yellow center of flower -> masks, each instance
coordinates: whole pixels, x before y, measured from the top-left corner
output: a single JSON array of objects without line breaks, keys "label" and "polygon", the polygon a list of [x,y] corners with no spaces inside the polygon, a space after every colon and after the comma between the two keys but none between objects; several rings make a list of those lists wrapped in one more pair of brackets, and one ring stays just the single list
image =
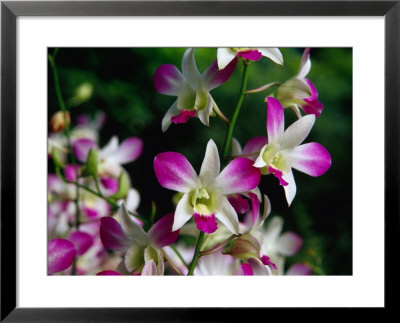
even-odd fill
[{"label": "yellow center of flower", "polygon": [[232,51],[237,52],[245,52],[251,50],[257,50],[257,48],[231,48]]},{"label": "yellow center of flower", "polygon": [[268,167],[271,166],[274,168],[282,170],[284,172],[288,172],[290,169],[290,164],[286,157],[280,153],[280,145],[275,143],[276,144],[269,144],[264,151],[262,157],[264,161],[267,165],[261,170],[264,174],[269,174]]},{"label": "yellow center of flower", "polygon": [[214,192],[210,193],[207,189],[203,188],[200,188],[195,190],[191,192],[190,200],[192,205],[195,212],[201,215],[209,215],[214,213],[214,211],[216,204],[216,193]]}]

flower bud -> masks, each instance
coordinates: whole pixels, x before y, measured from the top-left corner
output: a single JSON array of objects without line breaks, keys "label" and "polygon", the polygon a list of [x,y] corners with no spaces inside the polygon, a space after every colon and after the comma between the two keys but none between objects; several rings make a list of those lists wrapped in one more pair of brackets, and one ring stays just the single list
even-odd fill
[{"label": "flower bud", "polygon": [[118,181],[118,188],[117,192],[114,195],[110,196],[114,199],[118,200],[126,197],[128,193],[130,186],[130,181],[129,177],[126,172],[122,171],[120,175]]},{"label": "flower bud", "polygon": [[58,150],[54,148],[53,149],[51,153],[52,158],[55,166],[59,168],[64,168],[65,166],[60,156],[60,154]]},{"label": "flower bud", "polygon": [[275,98],[279,100],[284,107],[288,107],[292,104],[296,104],[300,106],[304,104],[303,99],[311,97],[311,92],[309,87],[305,81],[297,78],[292,78],[280,85],[276,92]]},{"label": "flower bud", "polygon": [[80,84],[76,90],[75,91],[75,96],[70,99],[69,104],[71,106],[76,106],[90,99],[93,93],[93,86],[92,84],[88,82],[83,82],[85,83]]},{"label": "flower bud", "polygon": [[86,175],[90,175],[97,176],[98,168],[98,151],[95,149],[91,148],[88,154],[88,155],[85,167],[85,173]]},{"label": "flower bud", "polygon": [[250,234],[245,234],[240,237],[234,240],[230,246],[226,248],[223,252],[225,254],[230,254],[232,257],[244,260],[251,258],[259,258],[259,254],[261,246],[257,239]]},{"label": "flower bud", "polygon": [[50,120],[49,127],[51,132],[58,132],[62,131],[67,127],[65,126],[70,125],[71,121],[70,114],[67,110],[66,112],[60,111],[56,112],[58,113],[53,114]]}]

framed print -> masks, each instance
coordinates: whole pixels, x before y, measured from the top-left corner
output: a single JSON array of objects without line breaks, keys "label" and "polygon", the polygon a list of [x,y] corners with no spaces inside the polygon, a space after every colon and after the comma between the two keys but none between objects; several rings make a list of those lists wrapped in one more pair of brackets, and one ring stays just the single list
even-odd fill
[{"label": "framed print", "polygon": [[264,316],[269,308],[391,308],[387,281],[393,274],[388,258],[395,253],[393,240],[398,231],[399,113],[399,1],[155,1],[31,2],[7,1],[2,2],[1,67],[1,317],[5,322],[33,321],[211,321],[244,319],[252,309]]}]

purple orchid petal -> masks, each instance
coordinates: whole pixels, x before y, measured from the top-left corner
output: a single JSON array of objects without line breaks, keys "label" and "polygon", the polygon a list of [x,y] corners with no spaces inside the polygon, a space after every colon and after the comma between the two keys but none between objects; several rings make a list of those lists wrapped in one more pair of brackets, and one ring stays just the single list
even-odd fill
[{"label": "purple orchid petal", "polygon": [[115,271],[111,270],[105,270],[103,271],[102,271],[96,274],[96,276],[108,276],[121,275],[121,274]]},{"label": "purple orchid petal", "polygon": [[104,187],[105,188],[111,192],[109,193],[116,193],[118,189],[119,185],[118,181],[116,178],[106,177],[101,177],[100,180],[100,182]]},{"label": "purple orchid petal", "polygon": [[85,206],[84,207],[83,205],[82,210],[87,216],[88,217],[94,219],[92,218],[96,218],[99,214],[99,213],[97,209]]},{"label": "purple orchid petal", "polygon": [[267,125],[266,125],[268,137],[268,142],[270,143],[278,139],[284,132],[284,109],[281,103],[276,99],[272,97],[268,97],[267,100]]},{"label": "purple orchid petal", "polygon": [[158,182],[159,180],[160,185],[166,188],[180,192],[188,193],[194,188],[196,187],[197,175],[193,168],[187,159],[182,155],[178,153],[172,152],[165,152],[157,155],[154,160],[154,169]]},{"label": "purple orchid petal", "polygon": [[294,148],[290,154],[290,157],[292,161],[292,167],[311,176],[315,177],[320,176],[326,172],[330,168],[331,164],[331,157],[329,153],[323,146],[318,143],[312,142]]},{"label": "purple orchid petal", "polygon": [[251,199],[252,209],[252,213],[251,211],[252,217],[252,227],[253,227],[258,223],[260,208],[260,202],[256,194],[252,193],[249,193],[250,201]]},{"label": "purple orchid petal", "polygon": [[305,79],[309,87],[311,92],[311,96],[309,98],[305,98],[302,100],[306,103],[300,107],[308,114],[314,114],[318,118],[321,114],[323,110],[323,104],[317,100],[318,96],[318,93],[315,86],[314,85],[309,79]]},{"label": "purple orchid petal", "polygon": [[196,111],[194,110],[181,110],[179,115],[171,117],[171,122],[173,122],[175,124],[179,124],[186,123],[189,119],[194,117],[196,115]]},{"label": "purple orchid petal", "polygon": [[72,242],[74,244],[77,251],[77,255],[79,256],[85,253],[92,245],[94,241],[93,237],[89,234],[88,233],[79,231],[75,231],[69,235],[68,240]]},{"label": "purple orchid petal", "polygon": [[277,268],[276,264],[270,261],[270,257],[266,256],[268,255],[263,255],[260,259],[264,265],[269,266],[270,266],[275,270],[277,270]]},{"label": "purple orchid petal", "polygon": [[222,194],[230,194],[239,193],[251,190],[258,186],[261,178],[261,174],[259,169],[252,166],[254,162],[246,158],[237,158],[230,163],[218,176],[215,181],[216,188],[220,190]]},{"label": "purple orchid petal", "polygon": [[91,139],[87,138],[76,139],[72,144],[72,147],[74,154],[79,161],[83,163],[85,163],[89,152],[91,148],[96,149],[97,145],[95,141]]},{"label": "purple orchid petal", "polygon": [[172,227],[174,220],[174,212],[164,216],[155,223],[148,232],[149,241],[153,242],[158,248],[161,248],[169,245],[173,243],[177,240],[179,234],[179,230],[172,231]]},{"label": "purple orchid petal", "polygon": [[[244,147],[243,152],[244,155],[251,154],[256,152],[260,152],[263,147],[268,143],[268,139],[266,137],[258,136],[259,137],[255,137],[249,140]],[[256,160],[258,155],[253,155],[255,156],[246,157],[249,158],[249,159],[254,161]]]},{"label": "purple orchid petal", "polygon": [[240,57],[242,57],[249,60],[253,61],[257,61],[262,58],[262,53],[257,50],[247,50],[245,51],[240,51],[236,54]]},{"label": "purple orchid petal", "polygon": [[80,166],[78,165],[67,164],[64,170],[65,178],[69,181],[77,181],[78,176],[80,172]]},{"label": "purple orchid petal", "polygon": [[208,215],[201,215],[197,213],[194,213],[193,217],[196,224],[197,229],[205,233],[209,234],[215,232],[218,228],[218,223],[216,222],[216,218],[214,214]]},{"label": "purple orchid petal", "polygon": [[299,263],[296,263],[291,266],[286,273],[286,275],[310,275],[312,274],[312,270],[308,265]]},{"label": "purple orchid petal", "polygon": [[122,165],[136,160],[141,154],[143,149],[143,141],[136,137],[131,137],[126,139],[122,142],[118,148],[118,150],[109,157],[108,156],[108,161],[117,163]]},{"label": "purple orchid petal", "polygon": [[287,186],[289,183],[283,179],[283,172],[280,170],[271,166],[269,166],[267,170],[277,178],[279,179],[279,182],[281,186]]},{"label": "purple orchid petal", "polygon": [[183,80],[181,72],[179,71],[177,67],[171,64],[166,64],[158,67],[154,75],[153,79],[156,90],[160,93],[165,95],[178,96],[182,85]]},{"label": "purple orchid petal", "polygon": [[234,195],[230,195],[228,198],[229,203],[231,204],[237,213],[242,214],[246,213],[250,208],[250,206],[248,200],[244,198],[239,194],[232,194]]},{"label": "purple orchid petal", "polygon": [[65,239],[52,239],[48,244],[48,274],[53,274],[64,270],[71,266],[75,258],[77,252],[75,247],[73,243]]},{"label": "purple orchid petal", "polygon": [[121,226],[114,218],[110,217],[104,217],[100,219],[100,238],[105,248],[111,250],[124,250],[126,247],[127,238],[123,231]]},{"label": "purple orchid petal", "polygon": [[252,276],[254,275],[251,265],[250,265],[247,263],[242,263],[241,266],[242,271],[243,269],[243,273],[246,277],[247,275]]},{"label": "purple orchid petal", "polygon": [[226,82],[230,77],[235,69],[238,61],[236,57],[223,69],[219,69],[217,60],[214,61],[203,74],[202,76],[204,84],[208,91],[210,91]]},{"label": "purple orchid petal", "polygon": [[277,240],[276,243],[276,247],[278,252],[285,256],[292,256],[298,252],[302,246],[303,244],[303,239],[297,234],[293,232],[286,232],[280,236]]}]

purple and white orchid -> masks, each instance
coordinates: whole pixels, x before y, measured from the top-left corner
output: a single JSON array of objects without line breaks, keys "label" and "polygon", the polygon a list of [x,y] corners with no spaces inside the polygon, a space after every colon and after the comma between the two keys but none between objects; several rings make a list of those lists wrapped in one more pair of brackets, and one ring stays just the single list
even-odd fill
[{"label": "purple and white orchid", "polygon": [[270,59],[277,64],[283,65],[283,58],[281,53],[278,48],[218,48],[217,53],[218,67],[220,70],[225,68],[229,64],[238,57],[241,57],[245,59],[253,61],[257,61],[264,56]]},{"label": "purple and white orchid", "polygon": [[[142,140],[136,137],[130,137],[119,143],[118,137],[113,136],[108,143],[108,144],[101,149],[98,154],[98,169],[99,175],[118,177],[123,170],[121,166],[122,165],[135,161],[141,154],[143,149],[143,144]],[[90,149],[100,149],[94,140],[87,138],[83,138],[75,141],[72,143],[74,153],[77,159],[81,162],[86,162]]]},{"label": "purple and white orchid", "polygon": [[[284,275],[284,268],[285,258],[294,255],[299,251],[303,244],[303,239],[297,234],[291,231],[288,231],[281,234],[283,226],[283,217],[275,216],[270,219],[268,224],[266,228],[261,231],[262,232],[263,240],[261,248],[261,253],[266,254],[270,257],[271,261],[276,264],[278,270],[272,273],[279,275]],[[299,272],[295,271],[298,276]]]},{"label": "purple and white orchid", "polygon": [[285,108],[288,107],[293,109],[299,118],[301,117],[300,108],[307,114],[314,114],[317,118],[322,112],[323,108],[323,104],[318,101],[318,93],[316,88],[312,82],[308,79],[306,77],[310,71],[311,67],[310,52],[310,48],[306,48],[303,53],[298,71],[296,75],[287,81],[280,85],[276,92],[275,97],[282,103]]},{"label": "purple and white orchid", "polygon": [[296,169],[309,175],[314,177],[323,175],[330,167],[331,163],[331,157],[329,153],[323,146],[318,143],[313,142],[305,144],[301,144],[310,132],[315,120],[315,115],[312,114],[302,117],[284,130],[284,108],[278,100],[272,97],[267,97],[267,125],[268,143],[263,146],[254,164],[255,167],[260,168],[263,174],[272,174],[279,179],[280,185],[283,186],[288,204],[290,205],[294,198],[296,193],[296,184],[293,175],[292,168]]},{"label": "purple and white orchid", "polygon": [[166,215],[156,222],[150,229],[148,233],[128,214],[124,204],[121,204],[119,211],[120,224],[112,217],[105,217],[101,218],[100,233],[101,240],[105,248],[111,250],[117,250],[125,252],[124,264],[128,271],[134,273],[140,273],[143,275],[162,275],[164,272],[164,262],[162,248],[175,242],[179,234],[179,230],[173,230],[172,225],[174,216],[173,213]]},{"label": "purple and white orchid", "polygon": [[225,69],[219,70],[215,60],[206,70],[203,74],[200,74],[195,63],[193,48],[188,48],[183,56],[182,63],[182,74],[177,67],[171,64],[165,64],[158,67],[154,75],[154,84],[157,91],[162,94],[172,96],[177,96],[177,99],[167,111],[162,121],[162,131],[165,132],[172,123],[185,123],[192,117],[197,116],[203,124],[209,126],[209,116],[213,109],[219,114],[221,113],[213,98],[209,92],[227,81],[236,67],[237,60],[233,60]]},{"label": "purple and white orchid", "polygon": [[223,223],[230,231],[236,234],[239,232],[239,223],[237,213],[229,202],[227,196],[231,194],[245,192],[253,189],[258,186],[260,179],[260,171],[256,168],[252,166],[252,161],[245,158],[238,158],[234,160],[220,173],[220,161],[217,148],[213,140],[210,140],[207,145],[206,151],[199,175],[197,175],[191,164],[183,155],[173,152],[167,152],[159,154],[155,157],[154,164],[154,168],[157,179],[162,186],[169,189],[184,193],[177,206],[175,212],[173,230],[178,230],[188,221],[193,217],[198,229],[206,233],[212,233],[218,229],[217,219]]}]

